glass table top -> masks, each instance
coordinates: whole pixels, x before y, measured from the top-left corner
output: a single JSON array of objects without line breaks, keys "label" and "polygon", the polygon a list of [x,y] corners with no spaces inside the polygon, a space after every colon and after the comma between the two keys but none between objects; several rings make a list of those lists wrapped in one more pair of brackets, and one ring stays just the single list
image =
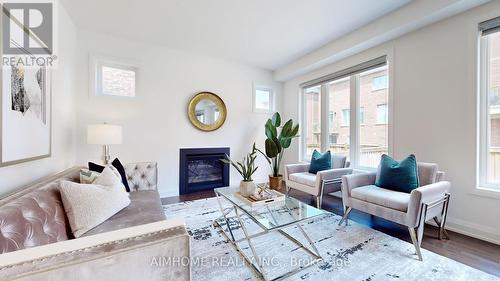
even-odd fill
[{"label": "glass table top", "polygon": [[300,201],[292,197],[288,197],[283,201],[271,203],[265,205],[252,207],[237,197],[235,193],[239,191],[239,187],[223,187],[214,189],[216,195],[224,198],[239,209],[264,229],[270,230],[275,228],[279,228],[294,224],[304,220],[328,213],[328,212],[311,206]]}]

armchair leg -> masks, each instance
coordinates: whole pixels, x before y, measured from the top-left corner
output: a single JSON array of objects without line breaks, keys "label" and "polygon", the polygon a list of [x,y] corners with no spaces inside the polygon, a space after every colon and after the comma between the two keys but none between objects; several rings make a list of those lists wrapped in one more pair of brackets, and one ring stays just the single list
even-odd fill
[{"label": "armchair leg", "polygon": [[410,227],[408,228],[412,242],[416,250],[416,252],[418,256],[420,261],[423,261],[422,255],[420,249],[420,244],[418,240],[417,241],[417,236],[414,228]]},{"label": "armchair leg", "polygon": [[289,186],[285,184],[285,188],[286,192],[285,195],[288,197],[289,196],[290,188]]},{"label": "armchair leg", "polygon": [[320,195],[321,196],[317,196],[315,197],[316,201],[316,207],[319,209],[321,209],[322,201],[322,196]]},{"label": "armchair leg", "polygon": [[352,207],[348,207],[346,211],[345,211],[343,216],[342,218],[338,224],[340,226],[343,222],[345,220],[347,226],[348,222],[348,216],[350,212],[352,209]]},{"label": "armchair leg", "polygon": [[443,220],[440,222],[437,217],[434,217],[433,219],[436,224],[439,228],[438,237],[439,240],[443,240],[442,239],[443,234],[444,236],[447,240],[450,240],[449,236],[447,232],[444,227],[444,220]]},{"label": "armchair leg", "polygon": [[422,224],[418,227],[416,231],[417,233],[417,237],[418,245],[420,246],[422,242],[423,238],[424,229],[425,225],[425,223]]}]

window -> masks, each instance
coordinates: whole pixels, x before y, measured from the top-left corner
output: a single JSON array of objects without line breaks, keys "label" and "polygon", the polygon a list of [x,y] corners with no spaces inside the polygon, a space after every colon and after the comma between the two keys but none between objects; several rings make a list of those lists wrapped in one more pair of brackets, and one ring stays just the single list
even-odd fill
[{"label": "window", "polygon": [[[389,99],[389,91],[388,87],[372,92],[373,80],[378,77],[386,77],[384,82],[387,86],[389,72],[385,56],[371,61],[331,75],[303,84],[303,112],[306,125],[302,134],[303,160],[308,161],[313,149],[324,151],[329,150],[333,153],[343,154],[347,156],[353,167],[358,168],[372,169],[376,168],[380,160],[381,155],[389,153]],[[328,123],[321,126],[322,122]]]},{"label": "window", "polygon": [[330,129],[330,131],[334,130],[335,124],[335,114],[336,116],[335,112],[331,111],[328,114],[328,125]]},{"label": "window", "polygon": [[365,118],[364,107],[360,107],[359,115],[360,125],[364,125],[366,123],[364,122]]},{"label": "window", "polygon": [[387,104],[380,104],[378,105],[377,106],[377,119],[376,123],[379,124],[387,124],[388,120],[387,111]]},{"label": "window", "polygon": [[346,155],[349,160],[350,155],[350,140],[349,142],[350,130],[349,126],[350,124],[350,78],[342,78],[328,83],[328,96],[329,104],[328,102],[329,110],[336,112],[340,112],[340,120],[329,120],[329,130],[330,138],[328,148],[332,153]]},{"label": "window", "polygon": [[92,65],[93,63],[95,71],[94,76],[94,83],[93,88],[95,92],[95,95],[115,96],[126,97],[136,97],[136,91],[137,67],[127,64],[120,63],[106,59],[97,59],[93,58]]},{"label": "window", "polygon": [[[359,129],[359,166],[364,167],[376,168],[379,164],[381,155],[388,153],[388,138],[387,111],[388,93],[387,88],[378,90],[377,92],[370,91],[370,86],[376,78],[372,77],[387,77],[387,67],[383,66],[359,74],[359,103],[362,108],[367,108],[367,117],[366,124]],[[364,123],[360,115],[360,124]]]},{"label": "window", "polygon": [[350,123],[350,109],[343,109],[342,112],[342,126],[346,126],[348,127]]},{"label": "window", "polygon": [[372,91],[376,91],[380,90],[385,89],[388,87],[388,79],[387,75],[381,75],[383,76],[374,77],[372,80]]},{"label": "window", "polygon": [[254,85],[253,106],[253,111],[259,113],[270,113],[274,111],[274,100],[273,89],[270,87]]},{"label": "window", "polygon": [[480,53],[481,57],[480,66],[480,95],[479,99],[480,105],[479,118],[480,122],[479,139],[479,164],[478,183],[480,187],[495,189],[500,189],[500,17],[480,24],[480,29],[482,33],[480,44]]},{"label": "window", "polygon": [[304,96],[304,129],[303,127],[305,138],[305,153],[304,157],[309,160],[312,155],[313,149],[321,150],[322,141],[321,126],[322,111],[321,110],[321,86],[317,86],[311,88],[305,89]]}]

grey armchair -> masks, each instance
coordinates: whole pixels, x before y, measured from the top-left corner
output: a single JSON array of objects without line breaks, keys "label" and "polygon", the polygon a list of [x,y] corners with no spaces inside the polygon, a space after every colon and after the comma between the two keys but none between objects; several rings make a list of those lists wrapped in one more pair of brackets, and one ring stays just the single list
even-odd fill
[{"label": "grey armchair", "polygon": [[415,189],[410,193],[400,192],[382,188],[375,186],[376,176],[376,172],[355,174],[343,176],[342,181],[342,193],[344,208],[344,215],[339,224],[340,225],[345,221],[347,226],[347,219],[350,212],[353,208],[364,212],[373,215],[407,226],[417,254],[420,260],[423,260],[420,248],[423,236],[424,225],[428,220],[433,219],[439,227],[439,240],[443,235],[450,239],[445,229],[446,218],[450,195],[450,183],[444,180],[444,172],[438,171],[438,165],[430,163],[418,163],[418,171],[419,181],[421,186]]},{"label": "grey armchair", "polygon": [[329,193],[341,190],[340,186],[342,182],[342,175],[352,174],[352,169],[348,167],[351,164],[347,161],[346,156],[334,154],[332,154],[332,169],[321,171],[316,174],[309,173],[309,163],[290,164],[285,166],[285,178],[286,190],[287,195],[291,189],[299,190],[315,197],[317,207],[321,208],[323,193]]}]

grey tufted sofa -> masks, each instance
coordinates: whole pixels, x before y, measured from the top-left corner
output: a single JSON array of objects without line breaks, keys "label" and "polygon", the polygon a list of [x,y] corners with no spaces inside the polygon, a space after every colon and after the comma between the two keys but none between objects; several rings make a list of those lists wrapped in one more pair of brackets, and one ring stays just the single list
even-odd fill
[{"label": "grey tufted sofa", "polygon": [[189,257],[189,238],[183,220],[179,218],[166,220],[157,189],[157,176],[158,170],[155,162],[124,164],[130,188],[131,204],[104,222],[77,239],[73,238],[61,200],[58,187],[61,180],[79,181],[79,172],[82,167],[75,167],[23,188],[19,191],[0,199],[0,280],[147,280],[190,280],[190,266],[155,266],[154,258],[172,258],[183,259]]}]

